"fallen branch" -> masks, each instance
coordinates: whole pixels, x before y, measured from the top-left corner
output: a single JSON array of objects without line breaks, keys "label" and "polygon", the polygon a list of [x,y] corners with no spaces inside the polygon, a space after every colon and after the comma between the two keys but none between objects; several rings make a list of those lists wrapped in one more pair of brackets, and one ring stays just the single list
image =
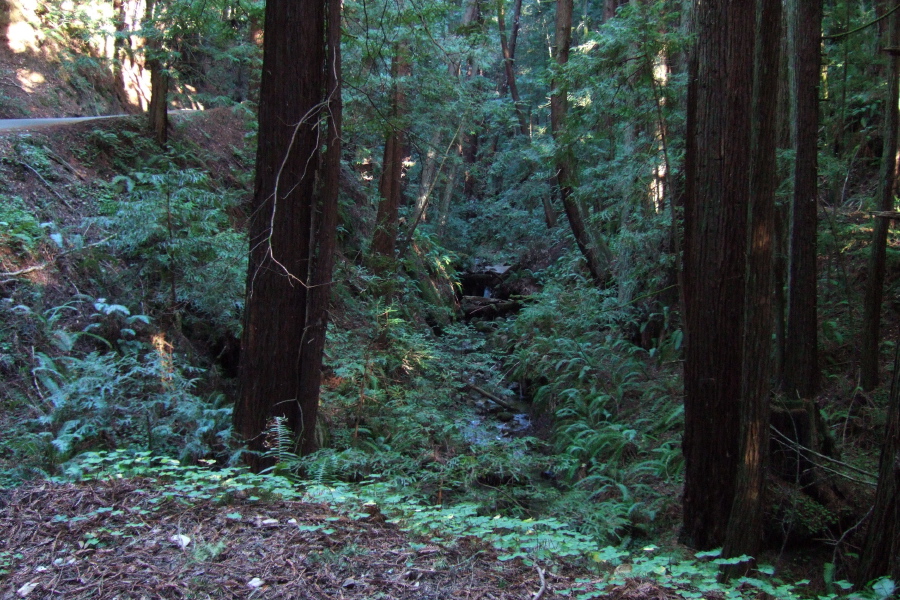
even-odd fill
[{"label": "fallen branch", "polygon": [[21,85],[14,82],[4,79],[0,80],[0,84],[5,85],[19,89],[27,94],[31,94],[28,90]]},{"label": "fallen branch", "polygon": [[16,162],[30,171],[52,192],[70,209],[74,211],[74,208],[52,185],[33,167],[22,161],[18,161]]},{"label": "fallen branch", "polygon": [[546,581],[544,571],[541,567],[535,566],[536,570],[538,574],[540,581],[540,589],[535,594],[532,598],[532,600],[540,600],[543,596],[546,590]]},{"label": "fallen branch", "polygon": [[79,178],[80,180],[85,181],[86,178],[74,167],[66,161],[54,153],[48,151],[47,154],[50,159],[64,167],[67,170]]},{"label": "fallen branch", "polygon": [[497,396],[473,384],[467,384],[465,387],[479,393],[504,408],[513,412],[521,412],[517,408],[506,402]]},{"label": "fallen branch", "polygon": [[[51,260],[43,263],[24,268],[17,271],[7,272],[0,272],[0,277],[16,277],[44,269],[51,264]],[[54,257],[54,261],[67,254],[97,246],[106,242],[116,236],[116,233],[91,244],[77,248],[71,248],[61,252]],[[0,281],[0,284],[12,283],[13,279]]]},{"label": "fallen branch", "polygon": [[[16,277],[40,270],[45,268],[49,265],[49,261],[41,264],[25,268],[17,271],[0,273],[0,277]],[[5,280],[3,283],[7,283]]]}]

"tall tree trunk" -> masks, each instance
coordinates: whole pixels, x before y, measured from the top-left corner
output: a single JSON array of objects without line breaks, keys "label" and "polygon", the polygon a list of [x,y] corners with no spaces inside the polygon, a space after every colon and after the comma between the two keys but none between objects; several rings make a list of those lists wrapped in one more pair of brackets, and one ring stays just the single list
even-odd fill
[{"label": "tall tree trunk", "polygon": [[[551,108],[551,130],[557,146],[556,174],[562,201],[570,226],[579,249],[586,260],[588,269],[595,283],[603,287],[610,278],[609,252],[605,246],[598,247],[596,241],[588,232],[583,215],[573,195],[573,182],[575,174],[575,163],[572,151],[563,140],[568,105],[567,98],[567,90],[562,73],[558,73],[552,83]],[[568,61],[571,39],[573,0],[558,0],[556,17],[555,50],[556,61],[561,71]]]},{"label": "tall tree trunk", "polygon": [[[464,197],[469,200],[479,200],[482,194],[475,168],[477,161],[479,146],[479,134],[483,126],[483,121],[475,120],[468,124],[464,124],[462,128],[462,154],[464,166],[463,181]],[[469,34],[474,24],[482,22],[480,0],[468,0],[461,24],[461,30]],[[468,81],[477,75],[478,70],[472,57],[469,58],[465,76]]]},{"label": "tall tree trunk", "polygon": [[[775,329],[774,333],[775,353],[774,379],[778,389],[783,389],[786,346],[787,289],[790,249],[789,244],[790,218],[790,206],[787,201],[776,202],[776,220],[775,237],[776,241],[775,262],[775,284],[774,307]],[[790,46],[788,42],[786,16],[783,9],[782,22],[781,54],[778,119],[777,144],[778,149],[789,150],[791,147],[791,129],[790,106],[791,89],[789,71]],[[791,175],[787,161],[783,161],[778,167],[776,181],[785,181]]]},{"label": "tall tree trunk", "polygon": [[148,0],[146,6],[146,20],[148,25],[154,29],[150,37],[147,41],[147,55],[146,66],[150,73],[151,98],[148,109],[149,127],[157,143],[162,146],[167,145],[168,127],[167,98],[169,76],[161,59],[162,52],[161,33],[153,22],[156,0]]},{"label": "tall tree trunk", "polygon": [[808,398],[814,395],[819,385],[819,372],[817,350],[817,191],[817,162],[821,29],[823,7],[822,0],[790,0],[789,32],[791,51],[791,69],[792,139],[795,154],[792,226],[791,230],[787,328],[784,380],[784,391],[790,397]]},{"label": "tall tree trunk", "polygon": [[457,173],[459,169],[459,163],[454,160],[447,178],[439,209],[438,238],[443,239],[446,227],[449,217],[450,207],[454,189]]},{"label": "tall tree trunk", "polygon": [[[241,394],[234,409],[234,429],[256,453],[265,452],[264,433],[275,417],[284,417],[298,438],[297,449],[306,454],[314,449],[322,358],[336,233],[340,148],[340,0],[267,0],[265,11],[266,28],[259,111],[259,145],[257,153],[256,182],[249,233],[250,250],[245,321],[242,341]],[[259,453],[247,460],[257,470],[268,464]],[[319,131],[322,111],[327,113],[327,131]],[[328,144],[324,159],[320,155],[320,143]],[[326,42],[326,3],[328,25]]]},{"label": "tall tree trunk", "polygon": [[751,163],[750,153],[752,124],[751,120],[755,14],[753,3],[742,0],[712,0],[696,4],[694,23],[695,45],[691,62],[688,96],[685,173],[684,289],[686,340],[684,375],[685,397],[685,430],[682,448],[685,459],[682,539],[694,548],[709,549],[723,544],[735,495],[735,474],[738,467],[742,378],[742,324],[744,316],[747,225]]},{"label": "tall tree trunk", "polygon": [[501,86],[501,97],[505,95],[505,87],[508,87],[514,103],[514,107],[519,124],[521,136],[529,136],[529,130],[527,120],[522,107],[515,76],[514,56],[507,40],[504,16],[504,8],[503,4],[504,0],[497,0],[497,10],[499,33],[504,64],[505,72],[505,85]]},{"label": "tall tree trunk", "polygon": [[[773,319],[776,162],[776,129],[780,72],[781,0],[757,0],[757,10],[752,120],[758,125],[752,129],[751,142],[750,189],[745,294],[746,300],[743,328],[743,357],[740,418],[741,424],[740,450],[734,497],[723,552],[725,558],[743,555],[757,556],[762,538],[766,473],[769,438],[769,406],[772,383],[773,361],[772,345]],[[738,565],[725,571],[725,576],[732,576],[748,567]]]},{"label": "tall tree trunk", "polygon": [[393,267],[398,230],[398,213],[402,198],[402,173],[403,165],[404,133],[400,126],[399,121],[405,110],[405,92],[399,78],[408,75],[409,71],[404,48],[398,46],[392,59],[392,77],[394,81],[394,88],[391,111],[392,122],[388,124],[389,130],[386,135],[382,172],[379,187],[381,199],[378,206],[375,230],[371,247],[374,272],[381,274],[391,271]]},{"label": "tall tree trunk", "polygon": [[895,348],[894,368],[885,428],[885,435],[879,463],[879,476],[875,500],[860,558],[856,580],[861,586],[877,577],[889,575],[896,581],[900,580],[900,339]]},{"label": "tall tree trunk", "polygon": [[515,0],[514,5],[512,21],[512,27],[509,44],[509,53],[514,61],[516,54],[517,42],[520,29],[521,12],[522,4],[522,0]]},{"label": "tall tree trunk", "polygon": [[114,27],[113,52],[112,68],[113,74],[113,84],[116,97],[123,110],[130,112],[133,108],[129,100],[125,84],[125,76],[123,68],[127,30],[126,16],[126,9],[124,0],[113,0],[113,11],[115,15]]},{"label": "tall tree trunk", "polygon": [[437,157],[439,148],[438,147],[441,143],[441,132],[438,130],[433,133],[426,154],[420,178],[418,193],[416,197],[414,221],[426,220],[426,212],[429,198],[435,184],[435,180],[438,175],[438,164]]},{"label": "tall tree trunk", "polygon": [[[876,217],[868,264],[868,274],[865,291],[861,341],[860,384],[863,390],[870,391],[878,385],[880,319],[886,263],[886,246],[889,220]],[[900,19],[896,12],[890,16],[886,47],[894,50],[890,53],[883,128],[883,149],[879,177],[879,195],[878,208],[882,211],[891,211],[894,207],[894,188],[898,139],[898,128],[900,121],[898,110],[898,96],[900,92],[900,61],[895,53],[900,39]]]}]

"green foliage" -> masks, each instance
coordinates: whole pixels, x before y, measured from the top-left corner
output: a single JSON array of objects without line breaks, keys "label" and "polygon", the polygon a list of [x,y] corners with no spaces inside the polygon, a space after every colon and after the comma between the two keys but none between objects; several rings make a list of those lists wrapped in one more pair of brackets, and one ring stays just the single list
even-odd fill
[{"label": "green foliage", "polygon": [[222,451],[229,440],[231,410],[221,393],[199,394],[196,390],[201,372],[183,362],[159,332],[152,336],[149,317],[133,314],[124,306],[78,296],[67,303],[38,313],[23,305],[11,308],[23,325],[38,331],[33,341],[37,347],[33,352],[31,374],[38,396],[29,401],[29,415],[22,430],[11,433],[10,445],[21,457],[23,463],[33,462],[42,469],[52,470],[79,452],[99,448],[134,447],[191,459]]},{"label": "green foliage", "polygon": [[[748,575],[733,579],[726,583],[719,582],[721,566],[745,563],[751,560],[748,556],[726,559],[720,557],[721,549],[697,553],[694,558],[681,559],[662,553],[654,546],[646,546],[637,556],[612,548],[606,548],[595,553],[593,559],[610,569],[615,568],[602,582],[579,586],[559,593],[582,600],[608,597],[611,587],[626,584],[625,578],[648,579],[677,592],[680,597],[701,599],[713,597],[734,600],[768,597],[783,600],[797,600],[814,597],[818,600],[884,598],[880,594],[893,589],[893,582],[883,579],[876,583],[872,590],[845,595],[833,593],[815,595],[807,590],[808,580],[786,583],[775,577],[775,568],[769,565],[760,565]],[[846,582],[837,582],[844,591],[853,586]]]},{"label": "green foliage", "polygon": [[171,356],[145,350],[142,355],[132,351],[125,354],[92,352],[82,357],[65,356],[54,359],[38,353],[34,374],[44,390],[44,401],[34,407],[39,416],[31,422],[36,430],[49,433],[48,439],[53,448],[52,456],[61,463],[76,452],[94,448],[136,447],[155,452],[197,458],[221,448],[229,434],[231,410],[220,397],[202,398],[192,393],[196,382],[174,367]]},{"label": "green foliage", "polygon": [[0,200],[0,244],[11,248],[14,252],[24,254],[33,254],[45,237],[45,229],[20,197],[1,195]]},{"label": "green foliage", "polygon": [[185,307],[196,313],[220,335],[226,332],[238,335],[240,331],[247,263],[246,236],[233,227],[227,211],[237,205],[239,198],[234,192],[218,188],[207,173],[192,169],[176,169],[171,167],[161,172],[137,172],[115,178],[112,183],[120,186],[125,196],[107,204],[103,209],[109,218],[104,224],[120,232],[113,244],[131,260],[140,260],[140,273],[155,284],[151,298],[157,306],[175,310]]},{"label": "green foliage", "polygon": [[126,477],[141,477],[158,484],[161,497],[190,501],[209,500],[226,503],[236,498],[253,502],[272,498],[293,499],[298,498],[298,492],[290,482],[278,476],[253,474],[240,467],[226,466],[214,467],[215,460],[203,460],[201,465],[184,464],[172,458],[156,455],[151,452],[119,449],[115,451],[87,452],[66,464],[61,477],[62,481],[87,481]]}]

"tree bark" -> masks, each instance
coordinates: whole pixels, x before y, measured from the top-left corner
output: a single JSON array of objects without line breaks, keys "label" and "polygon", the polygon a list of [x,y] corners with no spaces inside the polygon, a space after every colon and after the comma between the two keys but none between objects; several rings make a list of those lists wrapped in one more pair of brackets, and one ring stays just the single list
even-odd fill
[{"label": "tree bark", "polygon": [[450,169],[442,196],[439,209],[438,238],[443,239],[449,217],[450,207],[454,189],[457,173],[459,169],[459,163],[454,160]]},{"label": "tree bark", "polygon": [[[780,69],[781,0],[757,0],[757,10],[752,120],[758,125],[753,128],[751,136],[750,194],[748,220],[748,239],[745,292],[746,301],[743,329],[743,357],[740,418],[741,432],[734,500],[729,519],[723,553],[726,558],[744,555],[758,556],[762,536],[769,440],[769,406],[772,383],[773,363],[772,335],[774,328],[773,318],[776,163],[776,131]],[[749,567],[745,564],[726,569],[722,574],[726,577],[735,576]]]},{"label": "tree bark", "polygon": [[[598,248],[587,229],[583,215],[573,195],[573,183],[575,172],[575,161],[571,150],[563,140],[568,106],[567,97],[567,88],[559,72],[552,83],[551,108],[551,130],[557,145],[556,175],[562,201],[570,226],[579,249],[586,260],[589,273],[597,285],[604,286],[610,277],[610,258],[608,249],[604,246]],[[556,19],[555,44],[555,57],[560,70],[567,64],[570,50],[573,6],[573,0],[558,0]]]},{"label": "tree bark", "polygon": [[379,204],[376,219],[376,226],[371,247],[373,270],[379,274],[391,271],[395,258],[395,249],[398,232],[398,215],[402,197],[402,173],[403,165],[404,131],[400,128],[399,121],[405,110],[405,91],[399,77],[409,75],[409,67],[402,47],[398,47],[392,59],[392,77],[394,81],[394,88],[391,111],[392,122],[388,124],[389,130],[386,135],[382,173],[379,186],[381,200]]},{"label": "tree bark", "polygon": [[713,0],[696,4],[694,23],[695,44],[691,61],[688,93],[685,180],[684,294],[686,338],[685,371],[685,428],[683,444],[685,467],[683,540],[689,545],[703,550],[723,545],[735,494],[735,480],[740,434],[740,402],[742,383],[742,326],[745,302],[745,274],[750,171],[751,119],[755,13],[753,3],[740,0]]},{"label": "tree bark", "polygon": [[889,575],[896,581],[900,580],[900,438],[900,340],[898,340],[895,352],[893,375],[885,429],[885,435],[879,463],[879,477],[872,513],[862,550],[856,580],[860,586],[878,577]]},{"label": "tree bark", "polygon": [[791,67],[792,140],[795,153],[792,226],[791,230],[787,328],[784,379],[784,392],[790,397],[810,398],[819,388],[819,374],[817,348],[817,242],[817,160],[821,30],[822,14],[822,0],[792,0],[789,20]]},{"label": "tree bark", "polygon": [[[518,121],[521,135],[525,136],[529,136],[529,129],[527,120],[522,107],[515,76],[514,57],[510,46],[507,40],[504,13],[503,0],[498,0],[497,10],[499,33],[506,77],[505,82],[507,86],[501,86],[501,98],[505,95],[505,87],[508,86],[511,97],[514,103],[514,107]],[[520,4],[521,0],[517,0]]]},{"label": "tree bark", "polygon": [[168,127],[167,98],[168,86],[168,74],[161,59],[162,47],[159,30],[153,22],[156,2],[152,0],[148,0],[146,6],[146,16],[147,26],[152,27],[153,31],[150,38],[146,39],[147,49],[146,66],[150,73],[151,97],[148,110],[149,127],[157,143],[161,146],[167,145]]},{"label": "tree bark", "polygon": [[[868,263],[868,275],[865,289],[861,340],[860,385],[864,391],[870,391],[877,386],[879,379],[879,340],[881,310],[886,264],[886,248],[889,220],[876,217],[874,221],[874,228]],[[888,80],[883,128],[883,151],[880,168],[878,211],[891,211],[894,207],[894,188],[899,127],[898,98],[900,94],[900,61],[895,53],[889,57]],[[890,16],[886,48],[895,48],[900,41],[900,20],[896,12]]]},{"label": "tree bark", "polygon": [[[269,463],[261,455],[266,449],[264,434],[275,417],[284,417],[297,437],[296,449],[304,454],[314,450],[321,367],[336,233],[337,199],[340,159],[340,0],[268,0],[265,10],[266,27],[259,111],[259,140],[256,169],[256,185],[251,214],[247,304],[242,342],[241,393],[234,410],[234,431],[249,443],[251,467],[258,470]],[[319,131],[322,111],[327,113],[327,131]],[[320,142],[325,139],[327,150],[322,160]]]}]

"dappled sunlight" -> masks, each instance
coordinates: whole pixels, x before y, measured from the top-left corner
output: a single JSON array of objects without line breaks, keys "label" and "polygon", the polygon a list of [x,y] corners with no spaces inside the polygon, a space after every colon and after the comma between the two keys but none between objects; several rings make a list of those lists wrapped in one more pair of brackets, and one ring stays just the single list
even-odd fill
[{"label": "dappled sunlight", "polygon": [[17,71],[17,78],[23,89],[24,89],[29,93],[33,93],[39,85],[46,83],[46,77],[41,73],[24,68]]},{"label": "dappled sunlight", "polygon": [[40,22],[36,13],[38,6],[38,0],[8,0],[7,14],[3,15],[3,25],[5,25],[8,48],[13,52],[19,54],[29,52],[38,52],[45,37],[35,25]]},{"label": "dappled sunlight", "polygon": [[165,334],[161,332],[151,336],[151,343],[159,358],[159,368],[160,382],[164,389],[172,388],[175,372],[173,357],[174,346],[165,339]]}]

